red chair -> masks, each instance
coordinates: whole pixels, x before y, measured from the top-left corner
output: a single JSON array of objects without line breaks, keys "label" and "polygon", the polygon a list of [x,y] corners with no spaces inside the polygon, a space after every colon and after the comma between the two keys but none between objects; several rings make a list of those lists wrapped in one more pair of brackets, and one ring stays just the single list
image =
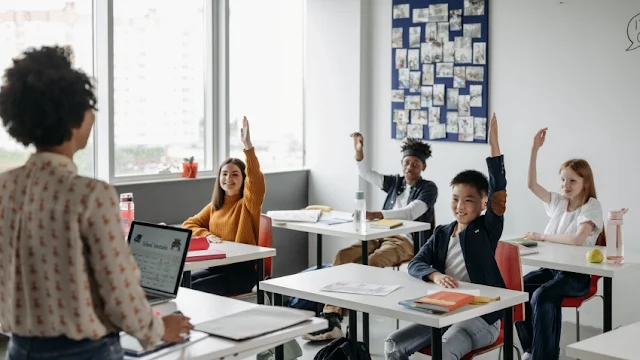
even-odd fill
[{"label": "red chair", "polygon": [[[507,289],[518,291],[523,291],[524,288],[523,283],[522,270],[519,251],[517,245],[499,241],[495,256],[496,260]],[[470,360],[478,356],[499,348],[501,352],[504,342],[504,321],[502,321],[499,335],[496,341],[490,345],[473,351],[465,355],[461,360]],[[524,320],[524,304],[519,304],[514,307],[514,322]],[[431,356],[431,346],[420,350],[421,353]],[[518,359],[521,359],[520,351],[514,344],[513,347],[517,353]],[[513,324],[508,325],[513,327]]]},{"label": "red chair", "polygon": [[[272,248],[272,219],[262,213],[260,219],[259,233],[258,246]],[[264,258],[264,280],[268,279],[272,276],[273,272],[273,258]],[[254,290],[253,292],[231,296],[231,297],[236,299],[243,298],[257,294]],[[256,270],[257,272],[257,265]]]},{"label": "red chair", "polygon": [[[603,299],[603,295],[597,294],[598,288],[598,282],[601,277],[595,275],[591,275],[591,281],[590,288],[587,294],[583,296],[579,297],[567,297],[563,299],[562,306],[564,308],[575,308],[576,314],[576,327],[577,341],[580,341],[580,309],[583,304],[593,298],[594,296]],[[597,238],[596,245],[601,246],[606,246],[606,239],[604,229]]]}]

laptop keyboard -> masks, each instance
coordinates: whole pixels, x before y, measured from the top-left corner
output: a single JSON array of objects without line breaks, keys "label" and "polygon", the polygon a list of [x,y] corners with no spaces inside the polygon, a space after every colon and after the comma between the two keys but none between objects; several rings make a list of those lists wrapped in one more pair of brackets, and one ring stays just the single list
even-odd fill
[{"label": "laptop keyboard", "polygon": [[146,297],[148,301],[154,301],[162,299],[162,297],[157,295],[150,294],[146,294]]}]

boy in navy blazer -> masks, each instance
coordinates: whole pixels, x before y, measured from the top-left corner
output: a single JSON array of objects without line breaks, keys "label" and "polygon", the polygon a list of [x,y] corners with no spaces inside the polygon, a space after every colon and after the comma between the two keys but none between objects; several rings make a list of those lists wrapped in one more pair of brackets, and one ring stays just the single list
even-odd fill
[{"label": "boy in navy blazer", "polygon": [[[460,173],[451,181],[452,191],[451,209],[456,220],[447,225],[438,226],[431,237],[409,264],[409,274],[422,280],[433,282],[445,288],[457,288],[459,281],[506,288],[495,259],[495,251],[503,230],[504,220],[503,216],[506,208],[506,182],[503,158],[499,148],[497,121],[494,113],[490,123],[489,142],[492,156],[487,159],[489,179],[482,173],[474,170],[467,170]],[[445,360],[460,359],[469,352],[492,344],[498,338],[503,311],[499,311],[453,325],[444,332],[442,339],[442,356]],[[431,344],[431,328],[422,325],[412,324],[391,334],[385,341],[385,359],[390,360],[406,360],[414,353]],[[486,214],[481,214],[486,208]]]}]

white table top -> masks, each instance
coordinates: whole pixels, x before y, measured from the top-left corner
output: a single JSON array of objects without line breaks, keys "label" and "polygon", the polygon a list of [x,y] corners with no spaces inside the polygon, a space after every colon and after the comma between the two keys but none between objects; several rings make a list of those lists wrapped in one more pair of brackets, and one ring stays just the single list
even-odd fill
[{"label": "white table top", "polygon": [[[274,221],[272,225],[274,227],[330,236],[336,236],[353,240],[359,240],[363,241],[374,240],[397,235],[406,234],[422,231],[429,230],[431,226],[427,223],[412,221],[402,220],[403,224],[401,226],[391,229],[387,229],[373,228],[367,224],[367,231],[362,233],[355,231],[353,222],[331,225],[318,222],[319,223],[290,222],[286,223]],[[327,217],[331,217],[330,212]]]},{"label": "white table top", "polygon": [[606,251],[605,247],[597,246],[593,247],[583,246],[576,246],[545,242],[540,242],[536,248],[539,253],[527,255],[521,257],[521,264],[526,265],[572,272],[613,278],[618,273],[632,269],[640,269],[638,263],[626,261],[624,264],[618,265],[606,263],[606,259],[601,263],[591,263],[586,260],[586,255],[588,251],[594,248],[599,248],[606,258]]},{"label": "white table top", "polygon": [[227,241],[220,243],[214,243],[210,244],[210,248],[221,250],[226,253],[226,258],[221,259],[187,262],[185,264],[184,271],[191,271],[203,269],[254,260],[267,258],[276,256],[276,250],[273,248],[269,248],[233,242]]},{"label": "white table top", "polygon": [[637,344],[634,344],[640,336],[640,322],[619,328],[597,336],[569,345],[566,350],[567,356],[584,360],[633,360],[639,358]]},{"label": "white table top", "polygon": [[[460,283],[460,288],[479,289],[482,296],[495,297],[500,297],[500,301],[478,306],[469,305],[449,313],[440,315],[426,313],[406,308],[398,304],[402,300],[412,299],[427,295],[428,290],[444,290],[440,286],[417,279],[404,272],[394,271],[389,268],[380,268],[355,264],[346,264],[340,266],[332,267],[268,280],[260,282],[260,289],[267,291],[285,295],[298,297],[323,303],[328,303],[345,308],[440,328],[528,301],[528,293],[468,283]],[[349,281],[383,285],[401,285],[399,289],[384,297],[320,291],[323,286],[331,284],[338,281]]]},{"label": "white table top", "polygon": [[[195,359],[219,359],[229,357],[245,358],[282,344],[301,335],[320,330],[327,327],[327,322],[323,319],[314,318],[307,322],[256,338],[240,342],[214,337],[207,338],[158,358],[160,360]],[[163,315],[173,311],[177,308],[190,318],[193,325],[249,309],[258,305],[242,301],[210,294],[186,288],[180,288],[177,299],[173,302],[157,305],[153,307]]]}]

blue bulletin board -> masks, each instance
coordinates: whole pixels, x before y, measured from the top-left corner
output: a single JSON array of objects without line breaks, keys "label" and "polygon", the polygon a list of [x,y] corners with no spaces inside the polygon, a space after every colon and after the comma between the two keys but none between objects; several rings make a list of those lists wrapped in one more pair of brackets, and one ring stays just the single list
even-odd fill
[{"label": "blue bulletin board", "polygon": [[401,139],[408,137],[430,140],[487,143],[488,115],[488,0],[393,0],[392,19],[392,83],[391,96],[392,138]]}]

